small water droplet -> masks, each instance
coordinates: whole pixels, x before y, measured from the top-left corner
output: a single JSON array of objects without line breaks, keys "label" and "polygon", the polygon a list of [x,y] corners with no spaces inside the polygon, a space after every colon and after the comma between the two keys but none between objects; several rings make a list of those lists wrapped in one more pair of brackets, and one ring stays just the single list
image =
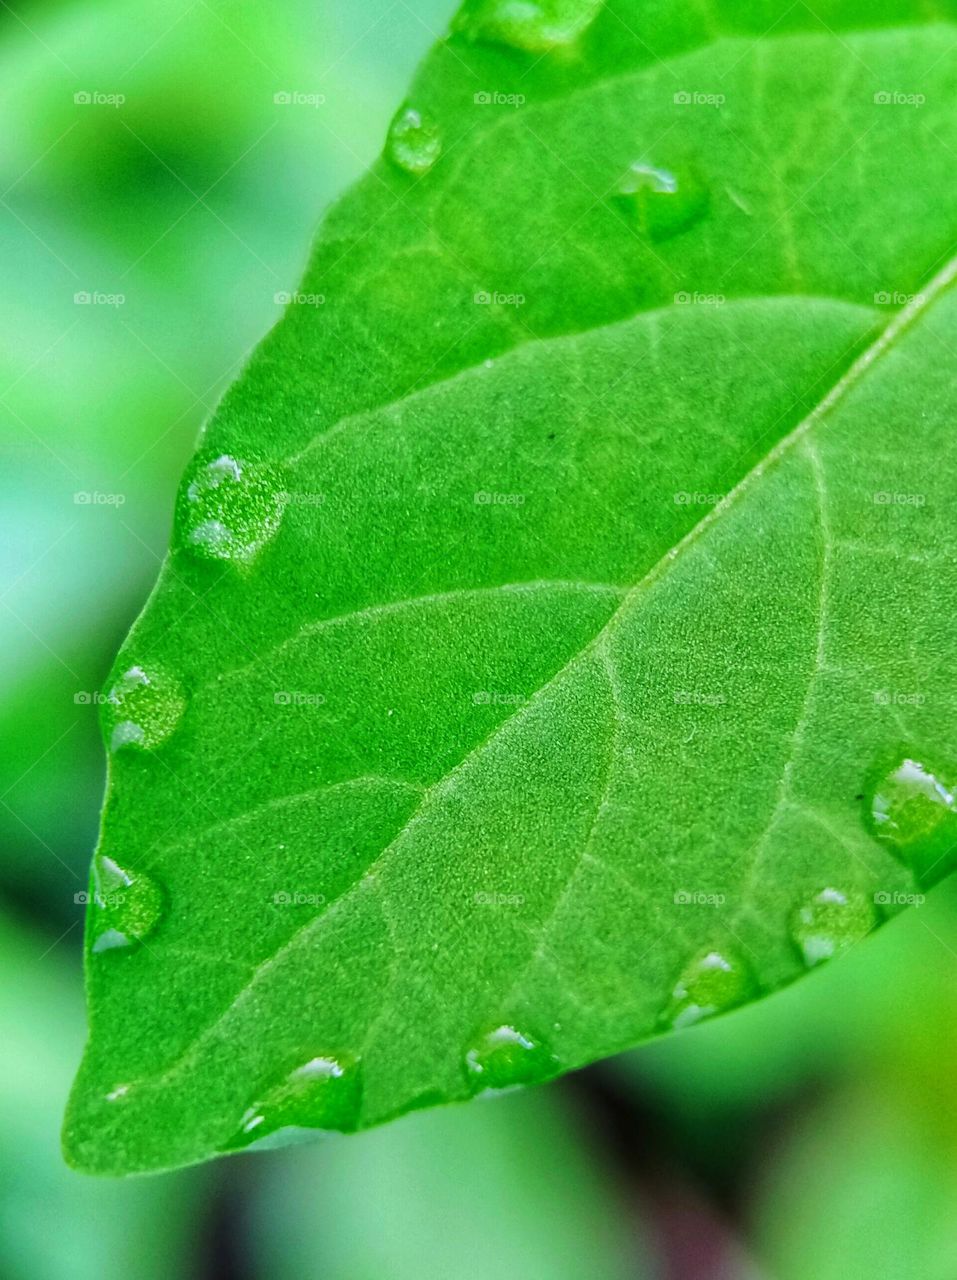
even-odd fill
[{"label": "small water droplet", "polygon": [[145,873],[126,870],[109,857],[100,856],[94,861],[92,914],[91,921],[92,951],[96,953],[136,947],[154,931],[164,912],[165,902],[163,891],[155,881]]},{"label": "small water droplet", "polygon": [[244,1113],[239,1130],[227,1145],[232,1149],[243,1147],[283,1130],[301,1129],[351,1131],[356,1128],[361,1098],[361,1084],[357,1060],[339,1055],[319,1055],[309,1059],[263,1093]]},{"label": "small water droplet", "polygon": [[215,561],[249,562],[280,528],[285,501],[278,470],[266,464],[242,462],[224,454],[193,468],[180,496],[177,526],[178,541],[200,558]]},{"label": "small water droplet", "polygon": [[618,184],[616,199],[640,234],[654,241],[665,240],[685,230],[699,220],[707,208],[707,190],[690,169],[684,166],[668,169],[641,162],[634,162]]},{"label": "small water droplet", "polygon": [[876,923],[876,913],[873,900],[858,890],[841,890],[829,887],[822,890],[792,912],[789,922],[790,934],[806,965],[810,968],[830,959],[869,934]]},{"label": "small water droplet", "polygon": [[553,1055],[544,1044],[529,1034],[509,1025],[502,1025],[482,1035],[468,1050],[465,1057],[466,1074],[473,1092],[485,1089],[499,1090],[542,1082],[557,1073],[558,1065]]},{"label": "small water droplet", "polygon": [[105,1100],[112,1103],[119,1101],[128,1095],[130,1088],[130,1084],[122,1084],[117,1086],[105,1095]]},{"label": "small water droplet", "polygon": [[919,879],[938,879],[952,866],[957,856],[957,806],[953,789],[940,775],[913,757],[905,757],[897,766],[881,776],[868,793],[868,820],[872,831],[880,840],[889,843]]},{"label": "small water droplet", "polygon": [[473,40],[483,40],[508,45],[527,52],[540,54],[573,45],[596,18],[604,0],[466,0],[455,19],[454,30]]},{"label": "small water droplet", "polygon": [[441,154],[442,142],[438,126],[428,115],[409,105],[405,105],[397,112],[390,125],[387,138],[386,155],[396,166],[415,176],[421,176],[430,170]]},{"label": "small water droplet", "polygon": [[662,1024],[676,1029],[689,1026],[703,1019],[733,1008],[747,1001],[756,994],[756,983],[749,967],[742,958],[726,949],[701,951],[685,968],[675,985],[668,1003],[660,1018]]},{"label": "small water droplet", "polygon": [[174,732],[186,708],[186,699],[178,682],[167,672],[156,666],[145,667],[136,665],[123,672],[114,683],[104,703],[104,719],[110,750],[115,752],[125,747],[149,749],[159,746]]}]

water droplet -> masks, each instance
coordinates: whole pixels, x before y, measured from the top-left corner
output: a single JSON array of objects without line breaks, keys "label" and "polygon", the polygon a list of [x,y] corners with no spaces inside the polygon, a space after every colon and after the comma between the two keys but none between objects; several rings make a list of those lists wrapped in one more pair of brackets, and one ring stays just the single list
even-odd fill
[{"label": "water droplet", "polygon": [[128,871],[108,857],[102,856],[95,859],[93,877],[93,897],[91,925],[92,951],[96,953],[112,950],[134,948],[152,933],[162,917],[165,907],[164,894],[158,884],[145,873]]},{"label": "water droplet", "polygon": [[105,1100],[112,1103],[120,1101],[128,1095],[130,1088],[130,1084],[120,1084],[110,1091],[105,1096]]},{"label": "water droplet", "polygon": [[361,1098],[361,1084],[357,1060],[341,1056],[320,1055],[309,1059],[267,1090],[244,1112],[238,1132],[227,1145],[233,1149],[243,1147],[283,1130],[300,1129],[350,1131],[356,1128]]},{"label": "water droplet", "polygon": [[868,819],[873,833],[882,841],[888,842],[919,879],[938,879],[952,866],[957,856],[957,808],[953,789],[938,774],[914,758],[906,757],[894,768],[882,776],[868,794]]},{"label": "water droplet", "polygon": [[186,708],[186,699],[178,682],[168,673],[155,666],[144,667],[136,665],[125,670],[113,684],[104,704],[104,719],[110,750],[115,752],[125,747],[152,749],[165,741],[175,730]]},{"label": "water droplet", "polygon": [[249,562],[277,532],[281,523],[285,499],[277,469],[266,464],[241,462],[227,454],[196,466],[180,495],[177,530],[180,543],[201,558],[214,561]]},{"label": "water droplet", "polygon": [[675,1029],[691,1025],[703,1019],[733,1008],[747,1001],[756,994],[756,984],[749,967],[744,960],[727,950],[705,950],[697,955],[683,971],[673,990],[669,1001],[661,1016],[661,1023]]},{"label": "water droplet", "polygon": [[593,22],[601,8],[603,0],[466,0],[455,20],[454,30],[473,40],[484,40],[508,45],[527,52],[540,54],[572,45]]},{"label": "water droplet", "polygon": [[876,923],[876,914],[873,900],[861,892],[854,890],[845,891],[826,887],[792,912],[789,923],[791,937],[809,968],[830,959],[869,934]]},{"label": "water droplet", "polygon": [[542,1043],[527,1033],[508,1025],[502,1025],[482,1035],[466,1053],[465,1062],[468,1079],[474,1093],[485,1088],[498,1090],[541,1082],[556,1074],[558,1065],[553,1055]]},{"label": "water droplet", "polygon": [[406,105],[399,110],[393,119],[388,132],[386,148],[386,155],[396,166],[415,176],[420,176],[430,170],[441,154],[442,142],[438,127],[432,119],[414,107]]},{"label": "water droplet", "polygon": [[687,229],[703,215],[707,207],[707,190],[689,168],[666,169],[643,162],[633,163],[618,184],[616,199],[641,234],[655,241],[664,240]]}]

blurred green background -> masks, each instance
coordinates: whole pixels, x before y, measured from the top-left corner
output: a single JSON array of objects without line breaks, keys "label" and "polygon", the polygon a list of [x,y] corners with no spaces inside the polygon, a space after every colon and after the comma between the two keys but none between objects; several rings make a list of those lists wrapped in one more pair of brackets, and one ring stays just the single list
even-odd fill
[{"label": "blurred green background", "polygon": [[332,1280],[484,1280],[515,1273],[529,1280],[758,1280],[955,1280],[957,1263],[957,890],[948,886],[835,964],[768,1002],[537,1091],[409,1118],[383,1130],[147,1180],[97,1182],[66,1170],[59,1155],[59,1118],[84,1037],[79,903],[95,838],[103,770],[95,702],[117,646],[148,592],[168,540],[175,484],[202,421],[259,336],[279,317],[278,294],[294,290],[320,210],[373,159],[415,64],[451,17],[449,0],[272,0],[40,1],[0,6],[0,262],[6,284],[0,302],[0,895],[0,1071],[0,1228],[11,1278],[146,1277],[328,1277]]}]

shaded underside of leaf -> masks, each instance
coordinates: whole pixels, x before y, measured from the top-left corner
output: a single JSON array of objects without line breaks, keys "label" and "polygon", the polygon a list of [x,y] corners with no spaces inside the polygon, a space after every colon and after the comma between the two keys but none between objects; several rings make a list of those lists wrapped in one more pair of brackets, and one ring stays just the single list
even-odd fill
[{"label": "shaded underside of leaf", "polygon": [[[408,101],[442,132],[440,157],[414,176],[384,160],[329,214],[301,290],[322,304],[293,304],[214,415],[183,488],[175,547],[116,667],[127,681],[107,717],[115,746],[99,857],[158,888],[164,909],[124,945],[97,948],[97,905],[88,932],[91,1039],[67,1118],[67,1154],[83,1169],[117,1173],[174,1167],[234,1146],[248,1115],[305,1064],[348,1061],[358,1078],[351,1128],[475,1093],[488,1035],[510,1027],[546,1076],[616,1052],[695,1011],[694,962],[712,966],[704,988],[718,1009],[775,989],[804,971],[794,915],[827,889],[879,916],[916,888],[913,872],[864,823],[868,778],[908,756],[957,761],[952,664],[957,629],[952,436],[957,297],[951,290],[957,199],[953,7],[827,5],[820,19],[799,5],[780,22],[763,4],[662,7],[613,0],[571,48],[545,56],[453,35],[426,62]],[[659,191],[621,199],[635,166],[672,176],[691,213],[655,236]],[[149,741],[150,696],[166,698]]]}]

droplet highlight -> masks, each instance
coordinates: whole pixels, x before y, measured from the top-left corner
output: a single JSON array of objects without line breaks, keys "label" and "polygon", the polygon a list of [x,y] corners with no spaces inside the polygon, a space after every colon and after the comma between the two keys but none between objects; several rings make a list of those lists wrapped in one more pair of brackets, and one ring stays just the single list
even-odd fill
[{"label": "droplet highlight", "polygon": [[674,1029],[686,1027],[747,1002],[757,994],[757,986],[749,966],[741,957],[726,949],[720,950],[703,950],[683,970],[660,1017],[661,1024]]},{"label": "droplet highlight", "polygon": [[815,894],[806,902],[795,908],[789,919],[790,935],[806,966],[812,968],[834,957],[868,935],[877,923],[874,901],[858,890],[842,890],[828,886]]},{"label": "droplet highlight", "polygon": [[202,560],[246,563],[251,561],[276,534],[281,524],[286,495],[282,489],[278,470],[266,464],[244,462],[223,454],[196,467],[181,492],[177,524],[178,542]]},{"label": "droplet highlight", "polygon": [[176,729],[186,708],[186,698],[177,680],[161,667],[134,665],[125,670],[112,685],[104,704],[104,723],[110,750],[116,752],[126,748],[151,750],[166,741]]},{"label": "droplet highlight", "polygon": [[489,1089],[500,1090],[542,1082],[555,1075],[558,1069],[557,1061],[547,1046],[535,1037],[510,1025],[502,1025],[481,1035],[466,1052],[465,1061],[467,1079],[473,1092]]},{"label": "droplet highlight", "polygon": [[407,104],[400,109],[392,120],[387,136],[386,153],[391,162],[404,171],[414,176],[421,176],[430,170],[439,158],[442,150],[442,139],[437,125],[429,116],[418,109]]},{"label": "droplet highlight", "polygon": [[616,200],[630,222],[640,234],[654,241],[662,241],[688,229],[702,217],[706,210],[708,201],[706,188],[690,169],[684,166],[671,169],[640,161],[631,165],[618,183]]},{"label": "droplet highlight", "polygon": [[229,1149],[241,1148],[284,1130],[306,1129],[349,1132],[357,1127],[361,1098],[361,1085],[358,1060],[340,1055],[317,1055],[296,1068],[260,1096],[244,1113],[239,1129],[228,1144]]},{"label": "droplet highlight", "polygon": [[594,21],[602,7],[603,0],[466,0],[455,20],[454,30],[470,39],[499,43],[530,53],[542,54],[574,45]]},{"label": "droplet highlight", "polygon": [[880,840],[889,844],[920,880],[933,882],[952,868],[957,858],[957,807],[953,788],[941,775],[914,757],[906,757],[894,768],[882,775],[867,795],[867,819],[873,834]]},{"label": "droplet highlight", "polygon": [[165,897],[158,883],[145,873],[127,870],[110,857],[100,856],[94,861],[91,927],[91,948],[94,953],[134,949],[152,934],[164,914]]}]

